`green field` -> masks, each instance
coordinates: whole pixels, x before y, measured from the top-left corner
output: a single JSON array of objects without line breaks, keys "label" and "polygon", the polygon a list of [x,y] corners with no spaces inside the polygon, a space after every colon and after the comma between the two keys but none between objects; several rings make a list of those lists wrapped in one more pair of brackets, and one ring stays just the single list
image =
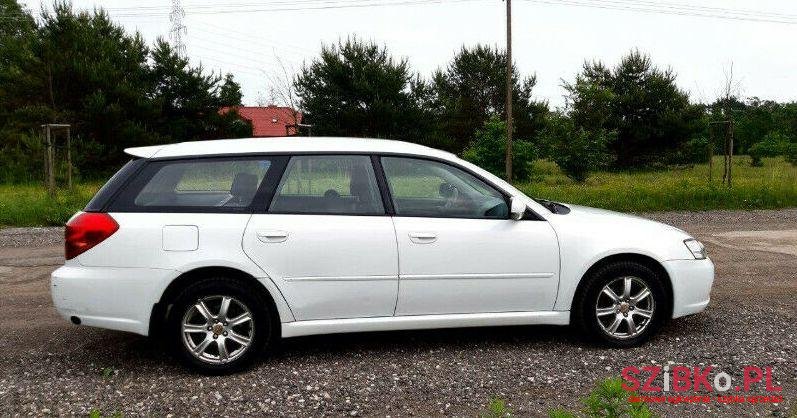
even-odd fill
[{"label": "green field", "polygon": [[738,209],[771,209],[797,206],[797,167],[788,164],[781,158],[764,159],[763,167],[751,167],[749,156],[736,156],[733,162],[733,188],[722,186],[722,157],[715,157],[713,167],[713,183],[708,183],[708,164],[664,170],[623,173],[595,173],[583,184],[577,184],[562,175],[555,164],[545,161],[537,161],[531,182],[515,185],[529,196],[626,212],[637,212],[681,210]]},{"label": "green field", "polygon": [[[516,185],[526,193],[534,197],[628,212],[680,210],[735,209],[757,209],[797,207],[797,168],[785,162],[782,158],[764,159],[764,167],[751,167],[747,157],[741,156],[734,159],[734,186],[730,189],[721,185],[722,157],[716,157],[714,164],[714,183],[708,185],[708,164],[666,170],[623,173],[600,172],[592,175],[585,184],[576,184],[560,173],[556,165],[547,161],[535,161],[533,180]],[[40,185],[0,185],[0,226],[36,226],[61,225],[75,212],[81,209],[100,186],[101,182],[79,184],[72,191],[60,190],[55,200],[48,198],[44,187]]]}]

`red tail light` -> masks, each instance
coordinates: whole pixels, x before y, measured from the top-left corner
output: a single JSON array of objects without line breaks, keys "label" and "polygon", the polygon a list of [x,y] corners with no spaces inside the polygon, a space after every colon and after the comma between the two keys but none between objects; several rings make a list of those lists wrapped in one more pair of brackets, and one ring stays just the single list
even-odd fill
[{"label": "red tail light", "polygon": [[105,213],[96,213],[84,212],[70,220],[66,225],[65,232],[65,258],[69,260],[92,248],[106,239],[116,232],[119,228],[118,223],[109,215]]}]

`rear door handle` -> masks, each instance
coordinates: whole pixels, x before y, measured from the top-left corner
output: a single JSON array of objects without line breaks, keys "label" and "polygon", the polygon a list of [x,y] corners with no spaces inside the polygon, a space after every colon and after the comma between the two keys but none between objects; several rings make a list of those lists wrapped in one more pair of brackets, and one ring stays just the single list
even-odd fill
[{"label": "rear door handle", "polygon": [[289,234],[287,231],[277,230],[261,230],[256,233],[258,240],[265,243],[278,243],[286,241],[288,238]]},{"label": "rear door handle", "polygon": [[437,240],[437,236],[435,233],[427,232],[411,232],[408,234],[411,241],[418,244],[428,244],[433,243]]}]

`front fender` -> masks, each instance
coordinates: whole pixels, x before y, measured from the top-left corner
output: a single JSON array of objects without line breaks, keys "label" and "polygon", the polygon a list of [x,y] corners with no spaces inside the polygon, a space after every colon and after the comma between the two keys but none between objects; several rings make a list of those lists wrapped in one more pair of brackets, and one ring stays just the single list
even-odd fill
[{"label": "front fender", "polygon": [[554,309],[565,311],[570,310],[575,293],[586,272],[594,265],[607,257],[623,254],[641,255],[654,260],[661,265],[670,260],[695,260],[682,241],[690,236],[675,228],[649,221],[618,217],[610,221],[588,217],[582,218],[564,216],[552,216],[549,221],[556,231],[560,244],[561,267],[560,282]]}]

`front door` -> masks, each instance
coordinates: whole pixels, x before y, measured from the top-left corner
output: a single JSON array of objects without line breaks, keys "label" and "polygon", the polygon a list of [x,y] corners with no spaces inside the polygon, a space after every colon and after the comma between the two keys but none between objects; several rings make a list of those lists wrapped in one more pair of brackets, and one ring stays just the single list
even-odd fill
[{"label": "front door", "polygon": [[507,201],[500,192],[475,176],[455,166],[436,161],[399,157],[382,157],[381,161],[392,198],[395,212],[394,222],[399,250],[399,290],[396,315],[446,314],[548,311],[554,306],[559,276],[559,250],[555,233],[547,222],[536,220],[510,220]]},{"label": "front door", "polygon": [[284,296],[297,320],[332,319],[390,316],[394,314],[398,283],[397,248],[392,221],[385,213],[370,156],[293,156],[287,166],[266,213],[253,215],[244,235],[243,244],[246,252],[273,280]]}]

